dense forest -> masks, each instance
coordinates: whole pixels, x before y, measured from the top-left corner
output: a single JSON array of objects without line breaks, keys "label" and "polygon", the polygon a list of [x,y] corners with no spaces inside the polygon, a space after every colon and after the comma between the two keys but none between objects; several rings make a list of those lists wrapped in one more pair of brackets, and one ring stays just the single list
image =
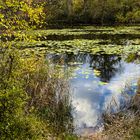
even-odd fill
[{"label": "dense forest", "polygon": [[[39,25],[40,22],[40,26],[51,24],[58,24],[62,23],[67,24],[81,24],[101,24],[99,25],[108,24],[126,24],[130,24],[139,23],[140,21],[140,4],[139,0],[58,0],[60,1],[54,0],[22,0],[24,1],[18,0],[1,0],[0,3],[1,12],[0,15],[1,21],[6,20],[6,21],[7,22],[0,25],[6,27],[11,24],[15,25],[19,25],[21,29],[22,28],[27,26],[27,23],[24,21],[28,21],[28,24],[33,25]],[[42,20],[42,22],[39,21]]]},{"label": "dense forest", "polygon": [[139,0],[62,0],[58,1],[50,1],[46,4],[46,8],[44,9],[47,9],[46,14],[47,12],[47,17],[48,21],[52,21],[53,22],[54,20],[59,21],[63,20],[61,21],[67,22],[69,21],[73,23],[84,23],[88,24],[92,23],[97,24],[105,24],[124,23],[139,23],[140,21],[140,4]]}]

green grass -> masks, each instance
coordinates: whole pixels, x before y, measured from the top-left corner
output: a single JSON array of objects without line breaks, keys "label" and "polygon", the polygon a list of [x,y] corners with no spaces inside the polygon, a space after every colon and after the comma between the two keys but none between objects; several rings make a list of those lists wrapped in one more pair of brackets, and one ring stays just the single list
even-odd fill
[{"label": "green grass", "polygon": [[140,128],[139,128],[135,130],[133,136],[132,135],[132,140],[140,140]]}]

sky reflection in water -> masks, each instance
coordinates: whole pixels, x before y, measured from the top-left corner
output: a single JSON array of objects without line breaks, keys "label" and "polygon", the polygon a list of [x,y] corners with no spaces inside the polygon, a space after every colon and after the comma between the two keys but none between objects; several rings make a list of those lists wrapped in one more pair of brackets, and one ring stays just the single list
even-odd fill
[{"label": "sky reflection in water", "polygon": [[[119,107],[122,100],[123,102],[123,96],[121,96],[121,93],[127,90],[128,90],[129,93],[129,89],[126,88],[126,84],[127,85],[132,88],[133,88],[133,95],[135,91],[136,93],[136,85],[137,81],[140,76],[140,66],[139,64],[129,63],[124,62],[120,57],[111,55],[92,55],[86,54],[74,55],[70,55],[66,54],[60,57],[63,60],[65,67],[73,67],[73,75],[74,75],[70,81],[72,90],[72,103],[74,110],[73,109],[74,124],[78,134],[80,129],[80,131],[85,128],[93,128],[100,124],[101,124],[102,120],[101,115],[107,108],[113,100],[114,99],[117,104],[118,105],[114,104],[114,108],[113,106],[114,112]],[[57,57],[53,57],[55,61],[59,59],[58,55]],[[97,74],[98,70],[101,74]]]}]

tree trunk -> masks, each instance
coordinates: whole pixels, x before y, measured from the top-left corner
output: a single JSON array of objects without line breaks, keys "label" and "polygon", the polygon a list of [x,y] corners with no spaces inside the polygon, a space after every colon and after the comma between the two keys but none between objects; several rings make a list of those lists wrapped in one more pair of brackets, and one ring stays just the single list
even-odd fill
[{"label": "tree trunk", "polygon": [[106,0],[101,0],[101,6],[102,10],[101,15],[101,25],[105,24],[104,23],[105,14],[105,10],[106,6],[105,8],[106,4]]},{"label": "tree trunk", "polygon": [[84,5],[83,12],[84,14],[87,13],[88,5],[88,0],[84,0]]},{"label": "tree trunk", "polygon": [[73,4],[72,0],[67,0],[67,13],[68,17],[71,17],[73,14]]}]

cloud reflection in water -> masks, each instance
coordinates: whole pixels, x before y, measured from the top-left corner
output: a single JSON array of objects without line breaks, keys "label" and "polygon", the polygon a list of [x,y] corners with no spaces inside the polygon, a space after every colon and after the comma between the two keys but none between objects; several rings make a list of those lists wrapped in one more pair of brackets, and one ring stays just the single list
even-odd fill
[{"label": "cloud reflection in water", "polygon": [[[72,104],[74,108],[73,117],[74,115],[74,122],[75,126],[77,129],[86,128],[92,128],[97,126],[102,120],[101,115],[103,112],[108,106],[112,100],[113,98],[116,101],[118,106],[120,105],[120,102],[122,98],[121,93],[126,89],[126,85],[132,86],[137,82],[138,78],[140,75],[140,65],[137,65],[133,63],[129,63],[121,62],[121,69],[116,73],[114,77],[112,77],[107,85],[101,85],[99,84],[100,80],[100,78],[95,76],[92,69],[89,67],[88,63],[81,66],[80,70],[75,71],[77,78],[74,78],[71,80],[72,88],[74,88],[74,92],[72,96],[73,97]],[[87,71],[88,69],[89,74],[89,78],[85,78],[83,73],[82,75],[82,71]]]},{"label": "cloud reflection in water", "polygon": [[[102,120],[101,116],[102,114],[107,108],[110,104],[113,98],[116,101],[117,105],[114,105],[114,111],[119,108],[117,106],[120,106],[121,102],[125,98],[120,94],[126,90],[128,94],[135,94],[130,92],[129,88],[126,88],[126,84],[127,85],[132,88],[133,86],[133,93],[135,90],[137,81],[140,76],[140,66],[139,64],[129,63],[124,62],[119,56],[102,54],[103,55],[98,55],[86,54],[82,54],[75,55],[73,54],[53,55],[49,55],[49,59],[53,60],[54,64],[63,62],[64,70],[66,70],[70,67],[73,67],[73,73],[75,76],[71,79],[70,84],[71,82],[72,91],[75,90],[72,93],[72,103],[74,110],[73,109],[74,124],[76,129],[79,130],[82,128],[93,128],[101,124]],[[100,71],[100,75],[96,75],[95,70]],[[105,85],[100,82],[106,82],[109,83]]]}]

